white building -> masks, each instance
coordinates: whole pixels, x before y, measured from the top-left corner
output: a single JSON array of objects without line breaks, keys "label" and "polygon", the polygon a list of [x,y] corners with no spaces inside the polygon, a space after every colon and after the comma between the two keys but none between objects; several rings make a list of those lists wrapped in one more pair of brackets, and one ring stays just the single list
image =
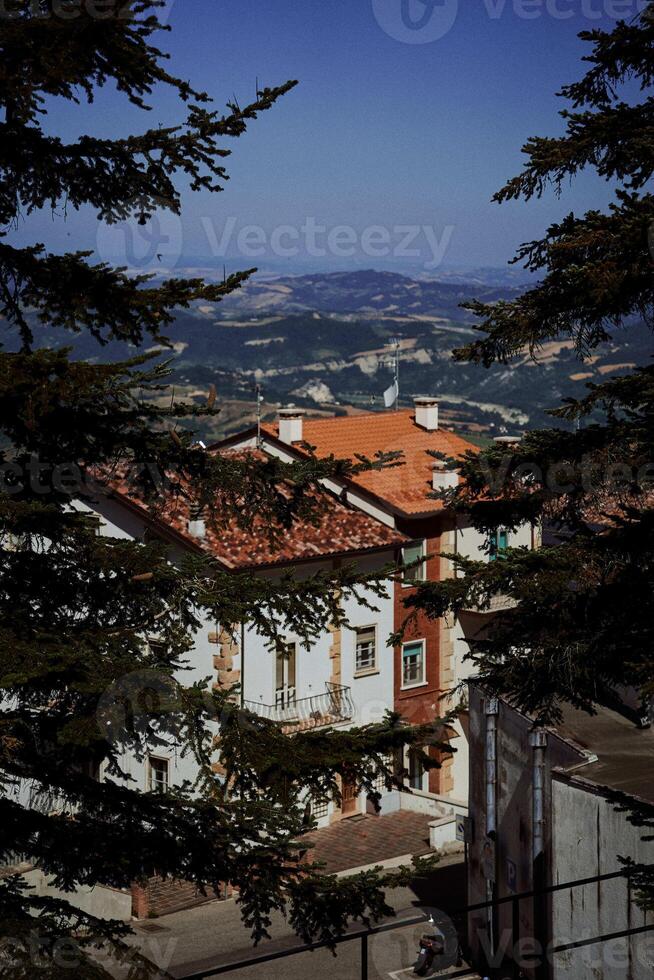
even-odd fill
[{"label": "white building", "polygon": [[[222,624],[204,619],[186,659],[191,667],[179,675],[180,683],[189,684],[211,676],[214,686],[230,690],[236,684],[242,706],[284,726],[288,731],[329,726],[347,728],[380,721],[393,707],[393,653],[387,644],[394,625],[393,589],[390,581],[387,597],[380,598],[369,589],[360,590],[368,605],[348,594],[341,599],[347,627],[327,623],[308,648],[300,637],[282,625],[284,653],[272,651],[269,639],[261,635],[252,623]],[[289,571],[298,579],[351,562],[363,573],[376,573],[397,562],[405,536],[327,494],[328,504],[316,525],[300,519],[284,532],[281,543],[271,542],[263,527],[239,528],[235,522],[219,530],[182,512],[155,516],[122,485],[116,485],[97,498],[93,506],[101,518],[101,534],[143,542],[154,535],[167,543],[170,561],[181,562],[185,554],[209,554],[225,572],[251,573],[273,581]],[[145,760],[125,753],[121,764],[141,789],[150,790],[194,780],[197,773],[193,758],[172,742],[167,750],[160,748]],[[148,672],[137,672],[122,679],[106,696],[99,715],[101,725],[121,725],[125,703],[136,705],[146,689],[157,695],[157,686],[167,683]],[[320,826],[370,807],[369,802],[345,785],[343,805],[320,803],[313,810]],[[382,811],[398,808],[398,794],[384,792]],[[147,641],[156,645],[158,637],[150,636]]]}]

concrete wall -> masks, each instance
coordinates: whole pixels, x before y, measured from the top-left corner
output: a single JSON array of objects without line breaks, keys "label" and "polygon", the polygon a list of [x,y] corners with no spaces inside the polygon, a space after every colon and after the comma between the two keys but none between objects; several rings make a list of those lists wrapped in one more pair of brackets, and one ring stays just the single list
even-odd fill
[{"label": "concrete wall", "polygon": [[89,887],[83,886],[78,887],[73,895],[69,892],[65,892],[53,886],[50,878],[38,869],[23,874],[23,878],[33,890],[32,894],[38,897],[48,897],[71,902],[83,911],[101,919],[116,919],[122,921],[129,921],[132,913],[132,895],[130,890],[121,890],[100,886]]},{"label": "concrete wall", "polygon": [[[639,863],[654,863],[654,841],[642,841],[643,831],[628,824],[624,813],[620,813],[589,784],[555,774],[552,786],[553,820],[553,838],[552,843],[554,878],[557,883],[612,872],[621,868],[618,855],[629,856]],[[654,916],[647,916],[634,902],[625,878],[558,892],[552,898],[552,932],[554,944],[560,945],[654,923]],[[554,956],[553,980],[650,980],[654,974],[654,932],[603,942]]]},{"label": "concrete wall", "polygon": [[[343,599],[342,607],[349,624],[338,631],[339,657],[338,682],[333,663],[334,632],[326,622],[324,631],[307,647],[302,645],[299,636],[291,630],[282,629],[283,640],[297,643],[296,664],[296,699],[322,696],[326,691],[326,682],[336,682],[350,688],[355,713],[349,725],[361,725],[379,721],[393,705],[393,656],[387,642],[393,630],[393,598],[379,599],[365,588],[359,592],[375,609],[368,608],[351,595]],[[245,631],[244,656],[240,646],[240,631],[236,632],[237,650],[234,655],[234,663],[241,676],[244,698],[250,702],[275,705],[275,656],[266,638],[249,625]],[[356,627],[375,626],[377,666],[373,672],[357,675],[355,669]],[[389,563],[390,554],[361,557],[356,566],[364,573],[377,571]],[[327,563],[297,567],[293,570],[299,579],[327,568]],[[280,572],[265,572],[267,578],[279,578]]]},{"label": "concrete wall", "polygon": [[[469,806],[474,819],[474,839],[469,849],[468,896],[470,904],[529,890],[535,886],[540,873],[548,884],[548,861],[551,850],[551,774],[553,768],[571,765],[580,761],[580,753],[554,735],[549,736],[545,756],[544,782],[545,786],[544,807],[546,818],[544,830],[545,861],[535,862],[533,851],[533,751],[529,741],[531,726],[530,720],[500,700],[498,705],[496,747],[496,833],[488,836],[487,784],[490,771],[486,763],[486,739],[489,723],[487,712],[488,699],[476,684],[470,683],[470,781]],[[521,936],[540,936],[547,927],[548,908],[535,908],[531,900],[522,900],[519,911]],[[469,939],[478,962],[487,943],[488,924],[486,911],[469,916]],[[512,912],[509,904],[499,908],[495,918],[495,933],[497,944],[504,942],[510,947],[512,942]],[[495,882],[491,892],[487,875],[489,863],[494,866]],[[484,859],[494,851],[494,862]]]}]

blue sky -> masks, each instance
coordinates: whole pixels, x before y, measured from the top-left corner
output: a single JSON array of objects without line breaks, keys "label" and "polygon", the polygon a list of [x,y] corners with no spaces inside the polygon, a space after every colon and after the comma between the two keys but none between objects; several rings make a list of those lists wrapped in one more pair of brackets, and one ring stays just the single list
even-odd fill
[{"label": "blue sky", "polygon": [[[492,193],[521,168],[521,145],[529,135],[551,135],[561,130],[555,90],[581,73],[580,57],[586,48],[577,38],[578,31],[613,24],[616,15],[633,16],[639,0],[429,0],[358,0],[172,0],[166,15],[173,31],[160,42],[172,54],[170,69],[213,95],[219,108],[234,93],[242,104],[254,95],[255,83],[276,84],[295,76],[301,84],[235,142],[228,164],[231,179],[224,194],[185,194],[181,225],[171,225],[169,265],[208,260],[237,264],[294,272],[308,267],[345,268],[355,265],[423,269],[430,273],[450,267],[503,266],[520,242],[539,236],[548,223],[567,212],[605,204],[609,190],[592,175],[579,181],[559,201],[552,193],[539,202],[491,205]],[[108,89],[89,111],[51,103],[48,127],[69,140],[85,130],[109,136],[179,119],[182,111],[166,90],[158,94],[147,118]],[[40,239],[56,250],[99,245],[100,254],[108,258],[117,239],[98,233],[95,216],[86,212],[53,222],[50,214],[30,218],[15,237],[22,243]],[[265,243],[261,259],[243,255],[237,236],[245,225],[259,226]],[[308,218],[322,228],[324,256],[307,256],[302,229]],[[387,230],[377,244],[378,259],[362,253],[362,235],[373,225]],[[411,259],[400,255],[398,226],[417,228]],[[407,14],[416,21],[424,15],[427,31],[444,36],[414,44],[422,32],[406,26]],[[352,229],[335,252],[325,237],[340,224]],[[277,240],[286,244],[284,254],[275,254],[270,235],[284,225],[297,232]]]}]

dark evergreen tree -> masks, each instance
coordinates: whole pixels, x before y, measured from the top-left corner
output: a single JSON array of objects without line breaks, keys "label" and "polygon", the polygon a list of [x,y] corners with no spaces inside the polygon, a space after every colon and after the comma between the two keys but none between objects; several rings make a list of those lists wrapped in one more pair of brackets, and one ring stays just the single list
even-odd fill
[{"label": "dark evergreen tree", "polygon": [[[166,384],[166,368],[144,355],[122,364],[75,363],[66,349],[35,349],[31,324],[89,332],[99,342],[163,343],[175,310],[199,300],[215,301],[242,284],[247,272],[214,286],[197,279],[169,279],[160,284],[92,260],[91,253],[49,254],[41,244],[19,249],[11,244],[12,228],[38,210],[90,206],[108,223],[135,215],[145,222],[160,204],[179,212],[178,174],[195,190],[219,191],[225,178],[226,143],[295,84],[259,90],[253,103],[215,112],[207,95],[169,73],[154,38],[159,0],[6,0],[0,18],[0,222],[0,295],[8,345],[0,353],[1,486],[0,496],[0,859],[4,867],[24,857],[34,862],[64,890],[101,883],[122,888],[153,873],[191,881],[210,890],[225,881],[239,888],[245,918],[257,939],[265,934],[271,910],[282,909],[302,937],[334,937],[353,916],[365,921],[386,912],[383,878],[365,873],[352,881],[330,879],[304,861],[297,838],[306,827],[302,793],[337,796],[343,774],[374,796],[377,777],[396,779],[387,757],[403,745],[434,741],[436,728],[410,729],[397,718],[350,732],[305,732],[285,736],[277,726],[241,711],[228,694],[177,683],[203,610],[221,624],[255,621],[275,645],[279,616],[305,640],[342,615],[339,596],[384,583],[366,580],[353,568],[272,584],[248,575],[231,577],[199,558],[180,568],[168,562],[163,545],[100,537],[94,513],[72,503],[93,498],[95,480],[128,470],[135,489],[155,508],[176,493],[207,509],[207,520],[250,520],[255,513],[279,534],[297,517],[314,514],[321,477],[350,472],[350,464],[312,459],[296,465],[212,456],[197,446],[182,420],[217,411],[210,396],[204,408],[173,403],[166,409],[147,397]],[[74,942],[78,976],[105,976],[95,954],[100,943],[120,954],[121,925],[96,921],[63,901],[36,898],[13,876],[0,878],[0,956],[3,975],[22,977],[69,975],[54,954],[64,937]],[[184,123],[111,140],[84,135],[70,144],[52,133],[56,100],[92,102],[95,90],[111,83],[135,106],[145,110],[155,86],[163,86],[187,106]],[[166,794],[143,794],[120,778],[123,748],[145,753],[171,733],[199,761],[200,783]],[[130,726],[112,710],[111,695],[133,676],[147,679],[127,690],[125,710],[137,715]],[[216,753],[208,722],[218,723],[224,779],[214,772]],[[139,697],[158,699],[158,712],[139,715]],[[130,960],[132,977],[148,974],[147,965]],[[154,631],[164,642],[149,647],[142,639]],[[106,780],[92,777],[101,762],[108,768]],[[30,938],[36,935],[40,944],[38,962]]]},{"label": "dark evergreen tree", "polygon": [[[465,575],[440,584],[424,583],[410,605],[440,617],[446,610],[488,604],[500,592],[515,600],[515,607],[494,620],[494,629],[475,638],[470,650],[479,678],[488,689],[504,696],[542,722],[556,720],[564,702],[591,711],[597,702],[611,703],[619,689],[633,686],[639,693],[645,714],[654,694],[654,496],[654,368],[648,364],[588,387],[586,396],[553,408],[554,427],[530,432],[510,447],[500,444],[467,459],[461,467],[463,482],[448,498],[485,533],[531,521],[550,530],[546,546],[536,552],[509,548],[501,561],[458,563]],[[548,187],[559,191],[583,169],[595,170],[615,191],[609,210],[572,214],[548,228],[543,239],[523,245],[516,258],[541,279],[515,300],[488,305],[474,302],[467,307],[478,314],[480,338],[454,354],[457,359],[490,365],[526,353],[536,356],[545,341],[571,338],[582,360],[613,336],[616,340],[636,322],[652,324],[654,309],[654,198],[650,190],[654,161],[654,6],[650,3],[632,23],[618,22],[612,31],[593,30],[580,35],[591,47],[588,72],[576,83],[563,87],[565,134],[557,138],[531,138],[523,149],[528,158],[524,170],[495,195],[498,202],[542,195]]]}]

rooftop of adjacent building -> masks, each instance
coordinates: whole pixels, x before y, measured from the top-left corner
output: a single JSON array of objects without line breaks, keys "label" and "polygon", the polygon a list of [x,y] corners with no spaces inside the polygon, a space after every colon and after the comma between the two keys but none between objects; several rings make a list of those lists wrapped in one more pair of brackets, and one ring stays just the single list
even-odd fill
[{"label": "rooftop of adjacent building", "polygon": [[[293,449],[303,452],[302,442],[312,446],[319,457],[333,457],[355,461],[358,454],[372,460],[377,452],[401,452],[401,465],[362,472],[353,477],[351,482],[401,514],[413,517],[435,513],[443,509],[443,501],[433,498],[434,488],[433,476],[436,460],[431,453],[437,452],[453,459],[459,459],[469,452],[479,452],[478,447],[452,431],[444,428],[438,423],[438,408],[436,399],[416,399],[416,408],[319,419],[301,419],[301,437],[292,440]],[[284,442],[283,421],[263,425],[264,433]]]},{"label": "rooftop of adjacent building", "polygon": [[[298,518],[288,527],[277,527],[277,536],[272,536],[263,519],[255,517],[246,527],[234,519],[219,527],[208,520],[193,521],[188,499],[176,494],[154,510],[138,497],[126,480],[114,477],[109,484],[111,493],[133,508],[137,509],[164,533],[172,531],[177,541],[198,552],[207,552],[229,570],[280,566],[317,560],[377,552],[402,546],[407,539],[401,534],[362,512],[349,507],[327,491],[316,495],[316,508],[313,520]],[[256,450],[245,450],[249,455],[265,459],[265,454]],[[224,450],[225,454],[237,457],[245,451]]]},{"label": "rooftop of adjacent building", "polygon": [[574,775],[597,786],[637,797],[648,802],[654,803],[654,728],[639,729],[634,721],[621,712],[597,705],[594,716],[568,705],[563,709],[563,721],[553,727],[558,734],[588,754],[596,756],[597,760],[574,770]]}]

